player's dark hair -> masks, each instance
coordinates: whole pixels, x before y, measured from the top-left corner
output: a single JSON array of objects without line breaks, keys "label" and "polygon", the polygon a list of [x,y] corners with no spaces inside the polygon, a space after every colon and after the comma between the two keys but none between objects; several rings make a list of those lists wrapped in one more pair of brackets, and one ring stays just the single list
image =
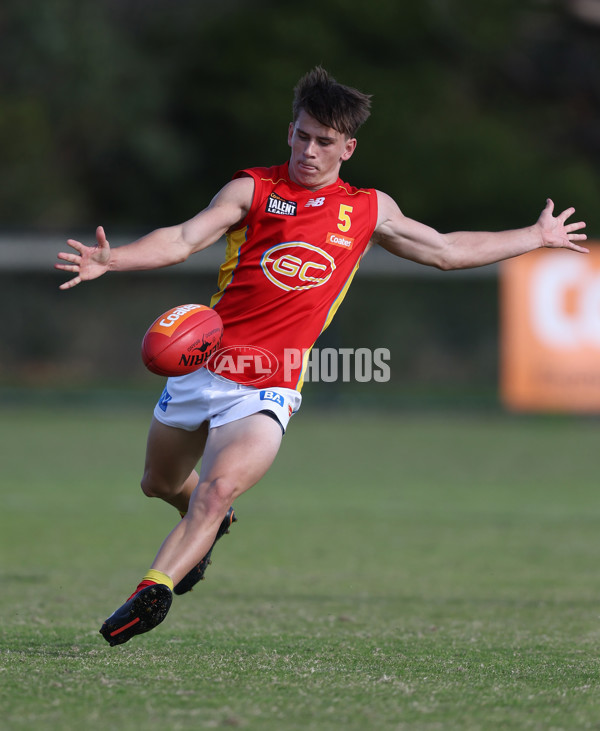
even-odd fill
[{"label": "player's dark hair", "polygon": [[354,88],[339,84],[322,66],[317,66],[300,79],[294,90],[293,111],[293,122],[297,120],[299,113],[303,109],[321,124],[334,129],[350,138],[354,136],[361,125],[366,121],[370,114],[371,96],[363,93]]}]

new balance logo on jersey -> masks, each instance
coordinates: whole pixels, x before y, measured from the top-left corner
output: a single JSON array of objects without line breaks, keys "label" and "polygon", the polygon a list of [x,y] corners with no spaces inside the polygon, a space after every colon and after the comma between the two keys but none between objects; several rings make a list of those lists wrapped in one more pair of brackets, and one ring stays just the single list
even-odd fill
[{"label": "new balance logo on jersey", "polygon": [[266,212],[269,213],[284,216],[297,216],[297,202],[289,201],[272,192],[267,201]]},{"label": "new balance logo on jersey", "polygon": [[325,197],[320,197],[316,198],[311,198],[305,205],[305,207],[319,207],[323,205],[325,201]]}]

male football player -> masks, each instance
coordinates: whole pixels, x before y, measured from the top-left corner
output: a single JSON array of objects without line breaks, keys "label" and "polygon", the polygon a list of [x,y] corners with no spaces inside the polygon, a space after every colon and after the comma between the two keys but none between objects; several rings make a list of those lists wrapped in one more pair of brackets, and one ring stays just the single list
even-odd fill
[{"label": "male football player", "polygon": [[[60,252],[56,267],[75,276],[60,286],[64,290],[109,272],[153,269],[179,263],[227,236],[226,258],[219,272],[218,291],[211,303],[224,321],[222,348],[248,346],[268,350],[279,364],[257,388],[251,359],[230,378],[216,377],[212,359],[204,368],[183,377],[169,378],[150,425],[142,488],[146,495],[160,497],[179,510],[183,517],[163,542],[150,569],[130,598],[106,620],[100,631],[111,645],[121,644],[161,623],[170,607],[173,593],[183,593],[202,577],[214,541],[225,532],[233,519],[232,502],[261,479],[275,458],[290,417],[301,406],[300,390],[310,348],[335,314],[369,244],[381,246],[391,254],[443,270],[482,266],[544,247],[588,251],[576,242],[585,240],[584,223],[567,223],[575,210],[571,207],[555,216],[553,202],[549,199],[536,222],[529,227],[492,233],[463,231],[443,234],[404,215],[392,197],[374,188],[357,188],[339,179],[341,165],[355,153],[357,131],[370,114],[370,96],[335,81],[324,69],[317,67],[301,79],[294,90],[293,117],[288,129],[289,161],[279,166],[241,170],[216,195],[206,208],[185,223],[156,230],[128,245],[111,249],[102,226],[97,229],[95,247],[69,240],[73,253]],[[286,348],[306,355],[292,368],[282,368]]]}]

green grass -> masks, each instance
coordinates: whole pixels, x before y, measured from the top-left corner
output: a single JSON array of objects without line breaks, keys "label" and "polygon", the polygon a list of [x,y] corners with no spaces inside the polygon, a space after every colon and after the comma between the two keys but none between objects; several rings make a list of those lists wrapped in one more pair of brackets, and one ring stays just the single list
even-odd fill
[{"label": "green grass", "polygon": [[123,601],[145,571],[177,515],[165,504],[144,498],[138,488],[148,414],[132,410],[4,410],[0,417],[2,461],[2,510],[0,514],[0,691],[0,729],[194,729],[235,727],[265,731],[407,729],[579,729],[600,727],[600,497],[597,462],[600,425],[596,420],[515,418],[503,416],[301,412],[292,422],[277,462],[263,482],[237,501],[239,521],[219,544],[206,580],[190,595],[176,599],[167,620],[153,632],[111,649],[98,634],[99,624]]}]

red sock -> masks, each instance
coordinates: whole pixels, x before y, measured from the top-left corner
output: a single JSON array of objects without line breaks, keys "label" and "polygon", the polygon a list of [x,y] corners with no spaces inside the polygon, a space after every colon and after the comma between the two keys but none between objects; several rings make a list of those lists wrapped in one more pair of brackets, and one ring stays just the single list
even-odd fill
[{"label": "red sock", "polygon": [[136,589],[128,599],[127,602],[143,589],[149,586],[155,585],[157,582],[150,580],[142,580],[138,585]]}]

